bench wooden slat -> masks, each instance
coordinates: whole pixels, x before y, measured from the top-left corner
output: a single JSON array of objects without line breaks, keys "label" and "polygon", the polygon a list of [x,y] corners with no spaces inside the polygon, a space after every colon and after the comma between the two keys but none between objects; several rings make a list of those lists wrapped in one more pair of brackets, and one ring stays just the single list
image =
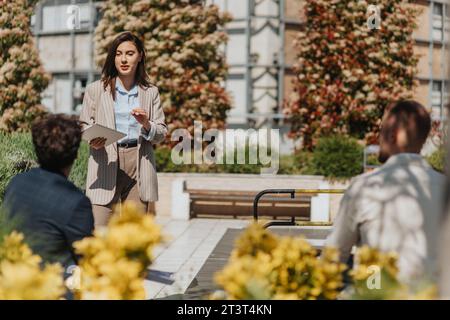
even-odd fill
[{"label": "bench wooden slat", "polygon": [[[245,206],[249,206],[253,207],[253,202],[244,202],[224,201],[220,200],[210,201],[198,201],[193,202],[197,205],[226,205]],[[259,203],[258,209],[260,207],[267,207],[271,206],[280,207],[293,207],[304,208],[308,208],[311,206],[307,203],[294,203],[290,204],[284,203],[271,202],[268,202],[264,203]]]},{"label": "bench wooden slat", "polygon": [[[190,200],[190,210],[191,216],[231,216],[235,217],[240,216],[253,216],[253,202],[255,197],[260,191],[215,190],[187,189],[184,191],[189,194]],[[307,194],[297,195],[294,199],[286,194],[272,194],[261,198],[258,204],[258,212],[260,216],[269,216],[275,218],[295,217],[298,219],[308,221],[310,216],[310,207],[311,199],[315,194]]]},{"label": "bench wooden slat", "polygon": [[[206,205],[194,203],[191,208],[193,215],[197,216],[202,215],[215,215],[238,216],[251,216],[253,213],[253,206],[241,206],[237,209],[235,206],[213,205],[210,204]],[[310,213],[309,207],[283,207],[263,206],[258,209],[260,216],[285,217],[304,217],[305,219],[309,219]]]}]

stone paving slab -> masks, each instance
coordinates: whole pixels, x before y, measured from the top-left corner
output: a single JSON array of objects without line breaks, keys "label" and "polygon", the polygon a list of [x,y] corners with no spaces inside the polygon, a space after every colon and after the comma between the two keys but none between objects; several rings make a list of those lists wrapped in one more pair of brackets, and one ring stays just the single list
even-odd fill
[{"label": "stone paving slab", "polygon": [[[178,299],[192,300],[203,299],[207,299],[209,294],[218,289],[213,280],[214,274],[223,268],[226,264],[233,248],[235,241],[243,231],[242,229],[235,229],[229,228],[225,233],[200,270],[190,284],[183,296],[177,296]],[[291,228],[275,228],[269,229],[276,234],[284,236],[301,236],[311,243],[315,248],[320,249],[322,248],[325,240],[331,230],[329,227],[323,227],[305,228],[301,227]]]},{"label": "stone paving slab", "polygon": [[161,283],[157,278],[150,276],[144,283],[146,291],[146,297],[149,299],[159,299],[169,297],[173,298],[177,295],[183,294],[191,282],[228,228],[243,228],[251,222],[250,220],[230,219],[192,219],[187,221],[179,220],[158,219],[157,217],[156,222],[162,226],[162,231],[168,241],[157,246],[154,251],[154,261],[150,267],[153,274],[160,272],[168,272],[172,273],[172,283]]}]

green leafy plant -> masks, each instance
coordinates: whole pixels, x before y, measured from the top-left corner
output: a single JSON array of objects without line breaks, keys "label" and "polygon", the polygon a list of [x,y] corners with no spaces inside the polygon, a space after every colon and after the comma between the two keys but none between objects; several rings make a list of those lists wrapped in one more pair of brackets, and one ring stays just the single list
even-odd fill
[{"label": "green leafy plant", "polygon": [[446,151],[443,145],[442,145],[426,158],[430,165],[437,171],[444,173],[445,167],[445,163]]},{"label": "green leafy plant", "polygon": [[82,142],[78,151],[78,155],[72,167],[69,179],[71,181],[80,189],[85,190],[86,179],[87,175],[87,169],[89,154],[89,146],[86,142]]},{"label": "green leafy plant", "polygon": [[317,145],[313,152],[311,161],[311,165],[315,174],[323,175],[328,178],[335,179],[348,179],[363,172],[363,148],[356,140],[341,136],[336,135],[334,136],[324,137],[319,140]]},{"label": "green leafy plant", "polygon": [[[32,142],[31,133],[4,133],[4,132],[0,134],[0,205],[1,203],[7,186],[12,178],[16,175],[38,166],[37,160]],[[85,185],[87,170],[87,161],[89,154],[89,148],[87,144],[83,142],[80,147],[77,158],[73,166],[69,179],[76,184],[79,188],[84,189]]]},{"label": "green leafy plant", "polygon": [[313,175],[314,173],[311,162],[312,160],[312,152],[304,150],[300,150],[291,155],[284,155],[280,156],[280,167],[279,174],[285,174],[306,175]]},{"label": "green leafy plant", "polygon": [[36,158],[33,147],[30,134],[26,133],[14,133],[10,134],[2,132],[4,133],[0,133],[0,203],[1,203],[8,184],[12,177],[37,165]]},{"label": "green leafy plant", "polygon": [[[280,155],[280,166],[278,174],[297,174],[309,175],[318,174],[330,177],[350,177],[360,173],[362,160],[359,160],[359,147],[349,142],[347,144],[348,139],[336,138],[337,142],[330,142],[313,153],[305,151],[298,152],[292,155]],[[12,177],[33,167],[38,166],[32,142],[30,133],[0,133],[0,205],[3,198],[5,190]],[[248,146],[245,151],[246,157],[246,164],[240,164],[236,163],[237,154],[235,154],[235,164],[184,164],[178,165],[174,164],[171,158],[172,150],[166,146],[159,146],[155,151],[155,156],[157,172],[181,172],[204,173],[230,173],[259,174],[262,167],[267,167],[260,164],[248,164],[249,152]],[[69,179],[80,189],[85,190],[85,186],[89,153],[89,146],[83,141],[78,152],[78,156],[73,165]]]}]

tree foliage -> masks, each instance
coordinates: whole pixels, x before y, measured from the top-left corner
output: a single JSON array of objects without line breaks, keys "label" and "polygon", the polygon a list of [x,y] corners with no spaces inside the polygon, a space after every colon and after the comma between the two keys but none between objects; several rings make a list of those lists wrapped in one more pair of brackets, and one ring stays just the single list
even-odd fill
[{"label": "tree foliage", "polygon": [[[414,54],[412,33],[415,27],[415,18],[418,12],[404,0],[376,0],[371,1],[349,0],[305,0],[305,26],[295,43],[299,51],[295,69],[294,90],[286,106],[285,110],[291,121],[291,138],[303,138],[303,145],[311,150],[320,136],[330,134],[341,134],[365,140],[369,144],[375,142],[381,118],[385,108],[391,101],[403,98],[410,98],[415,82],[414,78],[418,57]],[[369,28],[368,20],[374,18],[373,12],[368,11],[370,5],[375,5],[379,8],[380,18],[380,29]]]},{"label": "tree foliage", "polygon": [[51,77],[44,71],[40,61],[38,51],[35,47],[30,28],[30,19],[33,13],[34,6],[38,0],[16,0],[14,1],[0,1],[0,130],[9,132],[14,131],[24,131],[28,130],[32,121],[37,117],[45,113],[45,109],[41,104],[41,99],[40,94],[47,86]]}]

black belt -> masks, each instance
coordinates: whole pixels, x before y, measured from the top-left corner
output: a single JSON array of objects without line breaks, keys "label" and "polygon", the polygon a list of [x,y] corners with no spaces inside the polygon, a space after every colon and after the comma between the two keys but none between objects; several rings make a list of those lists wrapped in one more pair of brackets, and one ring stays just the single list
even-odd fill
[{"label": "black belt", "polygon": [[117,146],[123,148],[129,148],[136,147],[138,142],[137,139],[130,139],[132,140],[128,140],[121,142],[117,143]]}]

